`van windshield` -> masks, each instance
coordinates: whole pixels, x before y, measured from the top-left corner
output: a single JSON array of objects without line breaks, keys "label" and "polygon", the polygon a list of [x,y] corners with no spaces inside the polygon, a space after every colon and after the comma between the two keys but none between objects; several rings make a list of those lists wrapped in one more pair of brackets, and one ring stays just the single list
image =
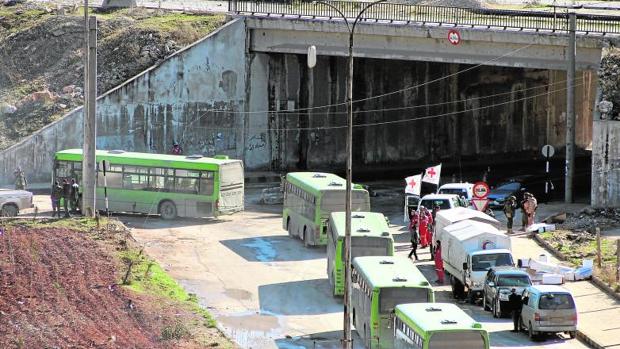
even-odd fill
[{"label": "van windshield", "polygon": [[429,289],[417,287],[399,287],[395,288],[382,288],[379,295],[380,311],[383,314],[391,312],[397,304],[427,302],[431,302],[429,295]]},{"label": "van windshield", "polygon": [[467,198],[467,192],[465,189],[459,188],[444,188],[439,190],[439,194],[455,194],[460,196],[464,198]]},{"label": "van windshield", "polygon": [[481,333],[477,331],[455,331],[453,332],[436,332],[431,336],[428,348],[431,349],[451,349],[455,348],[464,349],[482,349],[486,348],[484,339]]},{"label": "van windshield", "polygon": [[425,199],[427,200],[422,200],[420,206],[423,206],[428,209],[432,209],[436,206],[439,206],[440,209],[451,209],[449,200],[445,199],[436,199],[430,200],[432,199]]},{"label": "van windshield", "polygon": [[574,302],[572,296],[566,293],[548,293],[542,295],[539,301],[539,309],[543,310],[546,309],[554,310],[561,309],[571,309],[575,308]]},{"label": "van windshield", "polygon": [[526,287],[531,285],[531,282],[529,277],[525,275],[507,275],[505,276],[499,276],[498,281],[498,286],[509,286],[522,287]]},{"label": "van windshield", "polygon": [[508,266],[512,266],[513,262],[510,254],[506,253],[497,253],[493,254],[474,255],[472,258],[472,271],[488,271],[491,267]]}]

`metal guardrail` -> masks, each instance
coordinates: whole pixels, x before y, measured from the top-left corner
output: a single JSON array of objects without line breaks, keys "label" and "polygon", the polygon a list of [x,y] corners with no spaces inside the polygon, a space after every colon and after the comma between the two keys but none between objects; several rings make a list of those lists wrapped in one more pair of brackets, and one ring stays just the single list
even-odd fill
[{"label": "metal guardrail", "polygon": [[[503,10],[417,5],[385,2],[377,4],[366,11],[362,16],[363,20],[398,22],[421,25],[438,25],[469,26],[473,27],[546,31],[554,32],[558,31],[563,32],[568,30],[568,12],[552,12],[513,10]],[[258,16],[263,15],[274,16],[290,16],[320,18],[342,18],[335,10],[323,5],[309,1],[288,1],[284,2],[229,0],[229,12],[243,15]],[[577,14],[577,31],[586,34],[620,34],[620,16],[611,16],[588,14]],[[355,18],[356,14],[369,2],[326,0],[325,2],[337,7],[349,18]]]}]

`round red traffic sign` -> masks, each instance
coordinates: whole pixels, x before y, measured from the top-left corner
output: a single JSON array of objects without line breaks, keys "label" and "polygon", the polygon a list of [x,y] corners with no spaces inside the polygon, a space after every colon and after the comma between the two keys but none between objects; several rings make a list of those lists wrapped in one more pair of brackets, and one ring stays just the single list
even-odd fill
[{"label": "round red traffic sign", "polygon": [[480,199],[484,199],[489,195],[490,189],[487,183],[481,181],[474,183],[473,188],[474,189],[472,189],[474,197]]},{"label": "round red traffic sign", "polygon": [[448,41],[453,45],[457,45],[460,43],[461,39],[460,33],[456,30],[454,29],[452,29],[448,31]]}]

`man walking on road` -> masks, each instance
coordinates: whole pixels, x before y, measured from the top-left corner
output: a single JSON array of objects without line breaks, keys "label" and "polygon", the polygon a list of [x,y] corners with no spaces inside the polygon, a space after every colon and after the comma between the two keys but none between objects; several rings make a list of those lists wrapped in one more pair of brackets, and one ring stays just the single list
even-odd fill
[{"label": "man walking on road", "polygon": [[58,216],[59,219],[60,217],[60,199],[62,195],[62,188],[58,180],[56,180],[53,186],[52,186],[50,198],[51,198],[53,213],[52,212],[52,217]]},{"label": "man walking on road", "polygon": [[521,295],[518,295],[515,288],[512,288],[511,293],[509,297],[509,302],[510,308],[512,312],[512,316],[514,327],[513,332],[519,332],[519,320],[521,313],[523,304]]},{"label": "man walking on road", "polygon": [[68,206],[71,199],[72,186],[71,185],[66,179],[64,179],[62,185],[62,194],[64,213],[64,217],[66,218],[70,218]]},{"label": "man walking on road", "polygon": [[503,210],[507,219],[507,232],[508,234],[512,234],[513,221],[515,213],[517,208],[516,198],[515,196],[511,196],[505,201],[504,205]]}]

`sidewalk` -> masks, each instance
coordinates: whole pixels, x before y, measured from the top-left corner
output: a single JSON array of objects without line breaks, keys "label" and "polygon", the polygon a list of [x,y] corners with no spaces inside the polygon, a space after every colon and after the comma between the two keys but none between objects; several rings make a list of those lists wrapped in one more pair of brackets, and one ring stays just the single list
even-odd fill
[{"label": "sidewalk", "polygon": [[[595,348],[614,349],[620,349],[620,302],[605,293],[589,281],[580,281],[576,282],[568,282],[563,286],[572,292],[577,306],[579,323],[578,330],[582,339]],[[544,253],[550,254],[534,240],[523,234],[512,237],[512,247],[515,258],[535,258]],[[546,213],[550,214],[563,210],[571,212],[578,211],[586,205],[575,204],[567,206],[559,203],[554,203],[549,205],[541,205],[538,219],[544,219]],[[501,222],[506,220],[500,212],[497,217]],[[551,260],[557,264],[561,262],[551,255]],[[520,223],[520,215],[518,215],[516,221]]]}]

